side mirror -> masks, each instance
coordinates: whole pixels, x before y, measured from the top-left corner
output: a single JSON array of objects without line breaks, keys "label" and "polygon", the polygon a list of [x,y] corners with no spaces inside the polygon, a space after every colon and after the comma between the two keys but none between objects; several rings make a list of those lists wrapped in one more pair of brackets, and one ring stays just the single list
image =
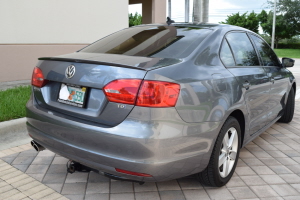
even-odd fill
[{"label": "side mirror", "polygon": [[293,67],[295,62],[296,61],[290,58],[284,58],[286,57],[282,58],[282,63],[283,67]]}]

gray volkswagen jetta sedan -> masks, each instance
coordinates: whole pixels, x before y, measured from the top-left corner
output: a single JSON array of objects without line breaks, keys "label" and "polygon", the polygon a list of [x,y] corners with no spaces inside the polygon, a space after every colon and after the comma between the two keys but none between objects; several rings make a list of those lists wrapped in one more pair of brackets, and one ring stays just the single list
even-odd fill
[{"label": "gray volkswagen jetta sedan", "polygon": [[60,56],[40,58],[33,72],[32,79],[32,95],[27,105],[27,126],[29,134],[33,138],[32,145],[39,151],[46,148],[69,159],[71,163],[68,169],[72,172],[83,166],[115,179],[143,182],[165,181],[195,174],[202,183],[213,186],[223,186],[230,180],[237,164],[240,149],[259,135],[277,121],[288,123],[293,119],[296,85],[294,75],[286,68],[294,66],[294,60],[284,57],[281,62],[266,42],[258,35],[248,30],[236,26],[212,24],[174,23],[172,24],[154,24],[131,27],[112,34],[74,53]]}]

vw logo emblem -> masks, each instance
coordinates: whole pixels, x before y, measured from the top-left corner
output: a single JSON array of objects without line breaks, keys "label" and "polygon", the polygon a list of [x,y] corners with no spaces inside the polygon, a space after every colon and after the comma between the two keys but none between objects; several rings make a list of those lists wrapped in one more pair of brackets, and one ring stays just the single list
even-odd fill
[{"label": "vw logo emblem", "polygon": [[74,76],[75,72],[75,66],[73,65],[69,65],[71,66],[68,66],[65,72],[65,74],[66,78],[70,79],[71,78]]}]

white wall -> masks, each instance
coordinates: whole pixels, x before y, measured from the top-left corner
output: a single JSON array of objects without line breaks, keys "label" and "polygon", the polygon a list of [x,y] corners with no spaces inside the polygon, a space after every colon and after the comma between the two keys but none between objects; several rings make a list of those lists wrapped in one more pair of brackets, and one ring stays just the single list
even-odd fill
[{"label": "white wall", "polygon": [[85,44],[93,42],[106,35],[124,28],[128,27],[128,0],[43,0],[0,0],[0,44]]}]

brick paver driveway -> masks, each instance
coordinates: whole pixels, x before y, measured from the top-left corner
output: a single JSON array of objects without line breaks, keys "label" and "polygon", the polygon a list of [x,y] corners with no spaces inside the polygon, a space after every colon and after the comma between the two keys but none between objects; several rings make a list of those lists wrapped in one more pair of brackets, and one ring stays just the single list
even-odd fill
[{"label": "brick paver driveway", "polygon": [[193,176],[165,182],[155,183],[145,183],[143,186],[135,183],[111,180],[93,172],[87,173],[81,173],[67,174],[66,169],[67,158],[66,159],[47,150],[38,153],[28,145],[0,151],[0,200],[9,197],[20,199],[27,196],[33,199],[54,199],[66,197],[70,199],[118,199],[122,200],[133,199],[139,200],[143,199],[147,200],[152,199],[168,199],[172,200],[187,199],[203,200],[208,199],[291,199],[300,200],[300,101],[297,101],[295,115],[293,121],[289,124],[276,123],[259,137],[242,149],[241,148],[240,158],[236,171],[231,181],[225,186],[221,188],[212,188],[201,185]]}]

